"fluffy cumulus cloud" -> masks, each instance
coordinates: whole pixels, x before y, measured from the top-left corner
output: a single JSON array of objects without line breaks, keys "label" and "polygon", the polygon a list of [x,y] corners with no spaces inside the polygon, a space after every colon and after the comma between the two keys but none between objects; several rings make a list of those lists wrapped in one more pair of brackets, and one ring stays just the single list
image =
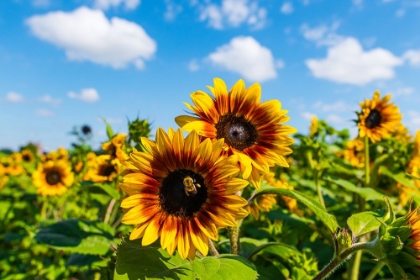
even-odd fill
[{"label": "fluffy cumulus cloud", "polygon": [[85,88],[87,89],[82,89],[80,93],[76,93],[72,91],[68,92],[68,97],[72,98],[73,99],[78,99],[84,101],[84,102],[93,103],[99,100],[100,98],[98,93],[96,89],[92,88]]},{"label": "fluffy cumulus cloud", "polygon": [[197,1],[195,4],[200,9],[200,15],[199,17],[200,21],[207,21],[210,26],[216,29],[222,29],[226,27],[237,27],[244,23],[255,29],[259,29],[265,26],[267,12],[266,9],[259,7],[257,1],[239,0],[223,0],[220,6],[207,1],[203,4]]},{"label": "fluffy cumulus cloud", "polygon": [[270,50],[262,45],[252,37],[248,36],[246,37],[240,36],[234,38],[228,43],[217,48],[215,52],[209,54],[207,58],[215,65],[227,70],[238,73],[246,79],[252,81],[258,81],[260,82],[275,78],[277,77],[276,68],[276,64],[279,65],[278,61],[276,62]]},{"label": "fluffy cumulus cloud", "polygon": [[329,80],[340,83],[344,83],[358,85],[364,85],[375,80],[392,79],[395,75],[394,68],[404,62],[387,50],[380,48],[365,51],[357,39],[349,37],[339,43],[333,46],[328,49],[327,57],[323,59],[309,59],[305,61],[307,66],[315,77]]},{"label": "fluffy cumulus cloud", "polygon": [[289,14],[293,13],[294,9],[292,3],[290,2],[284,2],[281,7],[280,10],[281,13],[285,14]]},{"label": "fluffy cumulus cloud", "polygon": [[124,5],[125,9],[130,10],[136,9],[140,3],[140,0],[95,0],[94,5],[95,8],[103,10],[107,10],[112,7],[116,7],[120,5]]},{"label": "fluffy cumulus cloud", "polygon": [[336,34],[335,31],[338,27],[337,23],[329,27],[324,25],[310,29],[307,25],[303,25],[301,29],[304,37],[308,40],[313,41],[319,46],[328,46],[326,58],[318,59],[307,59],[305,63],[315,77],[341,83],[357,85],[364,85],[373,81],[391,79],[395,76],[394,68],[403,64],[403,60],[384,48],[376,48],[369,50],[364,50],[358,39],[351,37],[344,37]]},{"label": "fluffy cumulus cloud", "polygon": [[178,14],[182,12],[182,6],[177,4],[172,0],[165,0],[166,9],[164,15],[164,19],[168,21],[174,21]]},{"label": "fluffy cumulus cloud", "polygon": [[157,46],[154,40],[147,34],[143,28],[135,23],[120,18],[114,17],[109,21],[101,10],[92,10],[86,7],[81,7],[72,12],[65,12],[59,11],[31,17],[25,21],[35,36],[43,40],[65,49],[66,56],[69,60],[82,61],[90,61],[98,64],[110,66],[117,69],[126,67],[130,62],[140,69],[144,68],[144,61],[152,58],[156,50]]},{"label": "fluffy cumulus cloud", "polygon": [[6,101],[14,103],[22,102],[24,99],[24,98],[21,94],[14,92],[8,92],[6,96]]},{"label": "fluffy cumulus cloud", "polygon": [[406,62],[407,61],[410,65],[419,67],[420,65],[420,49],[418,50],[409,50],[404,53],[403,58]]},{"label": "fluffy cumulus cloud", "polygon": [[61,103],[61,99],[57,99],[53,98],[49,95],[45,95],[38,99],[41,101],[41,102],[53,105],[57,105]]}]

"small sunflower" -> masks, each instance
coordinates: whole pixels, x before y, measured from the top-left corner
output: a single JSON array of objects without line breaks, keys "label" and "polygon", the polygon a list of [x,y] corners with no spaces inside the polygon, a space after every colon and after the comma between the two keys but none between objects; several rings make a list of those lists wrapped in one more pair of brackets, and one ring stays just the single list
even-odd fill
[{"label": "small sunflower", "polygon": [[123,149],[127,136],[127,135],[121,133],[116,135],[111,139],[111,140],[102,144],[102,150],[106,151],[110,156],[112,160],[113,159],[118,158],[122,163],[127,159],[127,155],[124,151]]},{"label": "small sunflower", "polygon": [[414,140],[414,156],[420,156],[420,130],[417,130]]},{"label": "small sunflower", "polygon": [[343,158],[353,166],[360,168],[363,168],[365,163],[364,162],[365,157],[364,154],[364,143],[363,139],[359,138],[354,138],[356,139],[350,140],[346,143],[346,146],[342,152]]},{"label": "small sunflower", "polygon": [[358,119],[357,121],[359,129],[359,137],[363,138],[367,135],[373,143],[379,141],[384,138],[387,138],[392,131],[400,124],[402,117],[397,106],[389,102],[391,95],[389,94],[380,99],[380,92],[376,90],[371,101],[367,99],[363,102],[360,103],[361,108],[361,112],[358,112]]},{"label": "small sunflower", "polygon": [[410,133],[407,127],[400,123],[399,125],[395,127],[393,131],[391,132],[391,136],[396,139],[396,140],[405,144],[408,144],[411,140],[413,137]]},{"label": "small sunflower", "polygon": [[261,174],[269,172],[269,167],[276,165],[288,167],[285,156],[293,152],[289,146],[293,143],[293,139],[287,134],[295,133],[296,129],[282,124],[289,120],[286,110],[281,110],[281,103],[277,100],[271,100],[260,103],[261,95],[261,86],[257,83],[253,84],[246,90],[244,80],[238,80],[229,92],[223,80],[216,78],[214,82],[215,86],[209,88],[214,97],[202,91],[193,92],[190,96],[195,106],[184,103],[192,112],[194,116],[188,116],[184,115],[176,117],[175,121],[185,131],[197,130],[199,134],[214,141],[224,138],[226,154],[235,156],[240,164],[243,178],[248,179],[255,187],[259,188]]},{"label": "small sunflower", "polygon": [[30,163],[32,163],[34,161],[35,157],[33,153],[30,149],[22,149],[20,153],[21,153],[21,157],[23,162]]},{"label": "small sunflower", "polygon": [[110,155],[101,155],[93,157],[95,159],[88,162],[87,170],[84,176],[84,180],[96,182],[100,183],[103,182],[112,182],[121,172],[121,165],[118,159],[111,159]]},{"label": "small sunflower", "polygon": [[309,133],[309,137],[312,138],[315,136],[318,131],[318,120],[316,116],[313,116],[311,120],[311,122],[309,130],[310,130]]},{"label": "small sunflower", "polygon": [[0,158],[0,165],[2,165],[3,169],[5,174],[14,176],[18,176],[22,174],[25,171],[22,166],[21,166],[17,160],[19,160],[19,156],[16,156],[16,154],[13,154],[13,156],[9,156]]},{"label": "small sunflower", "polygon": [[142,238],[142,245],[146,246],[154,242],[160,237],[160,245],[172,255],[176,247],[184,260],[187,256],[194,259],[197,248],[204,256],[208,254],[209,239],[218,240],[217,228],[232,226],[236,226],[236,220],[242,219],[249,214],[244,208],[247,204],[247,200],[234,194],[248,185],[247,181],[236,177],[240,171],[239,166],[229,158],[222,157],[223,139],[213,142],[209,139],[202,140],[195,130],[184,139],[181,129],[175,132],[171,129],[167,135],[160,127],[157,132],[155,142],[143,137],[142,142],[147,152],[134,151],[126,162],[128,169],[119,187],[129,195],[122,201],[121,206],[125,212],[122,223],[136,225],[130,236],[130,240]]},{"label": "small sunflower", "polygon": [[53,161],[63,160],[68,161],[69,157],[68,155],[68,151],[64,148],[60,147],[57,151],[52,151],[48,153],[43,155],[41,158],[42,162]]},{"label": "small sunflower", "polygon": [[74,175],[71,171],[71,166],[67,161],[63,160],[53,161],[50,160],[39,164],[37,169],[32,175],[34,185],[37,187],[37,193],[38,193],[44,196],[59,196],[66,192],[71,185],[73,184],[74,180]]}]

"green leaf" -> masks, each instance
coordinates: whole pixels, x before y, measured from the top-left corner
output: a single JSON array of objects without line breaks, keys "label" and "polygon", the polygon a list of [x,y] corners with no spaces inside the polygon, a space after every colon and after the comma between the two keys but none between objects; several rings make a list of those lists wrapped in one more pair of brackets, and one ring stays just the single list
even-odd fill
[{"label": "green leaf", "polygon": [[348,218],[347,223],[349,227],[352,232],[354,238],[375,230],[379,229],[379,228],[381,224],[380,220],[382,220],[382,218],[378,213],[371,211],[366,211],[368,212],[364,212],[358,213],[353,215]]},{"label": "green leaf", "polygon": [[323,206],[316,200],[304,194],[294,190],[269,187],[262,186],[260,190],[258,190],[250,200],[254,199],[259,196],[265,194],[275,194],[288,196],[293,198],[297,200],[309,208],[328,228],[333,234],[338,227],[338,224],[335,217],[327,212]]},{"label": "green leaf", "polygon": [[366,200],[383,200],[384,196],[384,195],[373,189],[368,187],[358,187],[352,183],[346,180],[341,179],[329,176],[325,176],[325,180],[338,185],[342,187],[348,191],[359,194],[362,197]]},{"label": "green leaf", "polygon": [[113,130],[111,126],[106,120],[107,119],[102,118],[103,122],[104,121],[106,125],[106,132],[109,140],[111,140],[114,135],[114,134]]},{"label": "green leaf", "polygon": [[188,259],[184,260],[177,253],[173,256],[169,255],[166,250],[160,249],[159,242],[145,247],[141,245],[141,239],[132,241],[128,240],[122,242],[117,251],[116,268],[114,274],[114,280],[129,279],[211,279],[229,279],[246,280],[257,279],[258,274],[255,270],[253,264],[241,257],[233,255],[222,255],[215,257],[196,258],[193,260]]},{"label": "green leaf", "polygon": [[104,183],[100,184],[96,183],[90,183],[86,184],[85,182],[81,184],[83,185],[87,185],[89,188],[93,188],[92,192],[97,192],[93,189],[97,188],[100,189],[104,192],[111,196],[112,198],[119,199],[121,196],[119,192],[116,189],[114,185],[115,184]]},{"label": "green leaf", "polygon": [[404,172],[395,173],[395,174],[384,166],[381,166],[380,169],[382,173],[383,174],[388,177],[403,185],[413,189],[416,190],[418,190],[413,181],[408,178]]},{"label": "green leaf", "polygon": [[110,248],[114,234],[114,230],[108,225],[101,222],[94,222],[71,219],[72,220],[61,221],[42,228],[36,234],[35,238],[39,243],[46,244],[56,249],[82,254],[101,255],[106,254]]}]

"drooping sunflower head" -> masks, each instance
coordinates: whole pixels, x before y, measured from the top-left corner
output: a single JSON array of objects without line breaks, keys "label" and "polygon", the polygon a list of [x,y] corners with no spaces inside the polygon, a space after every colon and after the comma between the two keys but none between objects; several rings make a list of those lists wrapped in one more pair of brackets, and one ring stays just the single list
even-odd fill
[{"label": "drooping sunflower head", "polygon": [[59,196],[66,192],[71,185],[73,184],[74,180],[74,175],[71,170],[71,166],[69,162],[63,160],[53,161],[50,160],[39,164],[37,169],[32,175],[34,185],[37,187],[37,192],[44,196]]},{"label": "drooping sunflower head", "polygon": [[358,112],[358,118],[357,122],[359,129],[359,136],[363,137],[367,135],[372,142],[377,142],[384,138],[388,137],[391,132],[400,124],[402,117],[397,106],[389,102],[391,98],[390,93],[381,99],[379,91],[376,91],[373,96],[372,100],[367,99],[363,102],[360,103],[361,108],[361,112]]},{"label": "drooping sunflower head", "polygon": [[209,239],[218,240],[217,228],[236,225],[236,220],[243,219],[248,213],[244,208],[248,201],[234,194],[248,185],[247,181],[236,177],[240,171],[236,163],[229,158],[222,157],[223,143],[222,139],[213,142],[209,139],[204,140],[194,131],[184,138],[181,130],[174,131],[170,130],[168,134],[159,127],[155,142],[143,137],[142,142],[147,151],[143,152],[134,151],[126,162],[128,170],[124,176],[120,188],[129,195],[122,201],[121,206],[125,212],[122,223],[136,225],[130,235],[130,239],[142,238],[142,245],[146,246],[154,242],[160,237],[161,246],[172,254],[177,247],[182,258],[194,258],[196,249],[204,255],[208,254]]},{"label": "drooping sunflower head", "polygon": [[293,143],[293,139],[288,135],[295,132],[294,128],[283,124],[290,119],[286,115],[287,111],[281,109],[281,103],[277,100],[272,100],[261,102],[261,87],[257,82],[246,89],[244,81],[239,79],[229,92],[222,79],[215,78],[213,87],[208,87],[213,96],[201,91],[194,92],[190,95],[194,105],[184,103],[192,112],[194,116],[179,116],[174,120],[182,129],[188,131],[197,130],[199,134],[213,140],[224,139],[225,147],[228,154],[236,156],[241,165],[242,176],[246,178],[250,177],[250,182],[258,188],[261,174],[268,172],[270,166],[278,165],[287,167],[288,165],[284,157],[292,152],[289,146]]}]

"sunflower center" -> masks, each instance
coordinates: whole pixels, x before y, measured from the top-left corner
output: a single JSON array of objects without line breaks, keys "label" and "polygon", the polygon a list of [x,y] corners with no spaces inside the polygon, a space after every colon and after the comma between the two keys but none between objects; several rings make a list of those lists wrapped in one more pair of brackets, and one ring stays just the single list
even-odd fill
[{"label": "sunflower center", "polygon": [[103,165],[99,173],[103,176],[107,176],[107,177],[111,175],[112,173],[116,172],[115,166],[112,164],[106,164],[108,165]]},{"label": "sunflower center", "polygon": [[31,160],[31,158],[28,154],[24,154],[22,157],[23,161],[28,162],[32,161]]},{"label": "sunflower center", "polygon": [[258,137],[257,131],[254,125],[243,116],[236,116],[232,114],[228,114],[220,117],[218,122],[215,126],[217,132],[216,139],[224,138],[225,142],[230,146],[238,150],[243,150],[255,144]]},{"label": "sunflower center", "polygon": [[196,173],[191,170],[183,169],[179,169],[169,173],[167,177],[163,181],[159,193],[160,204],[163,210],[167,213],[178,217],[187,218],[193,218],[194,213],[198,212],[206,201],[207,197],[207,188],[204,183],[204,179],[201,175]]},{"label": "sunflower center", "polygon": [[58,184],[61,180],[61,174],[57,171],[53,170],[46,173],[46,182],[50,185],[54,185]]},{"label": "sunflower center", "polygon": [[377,127],[381,122],[382,117],[379,111],[375,109],[373,109],[369,114],[366,119],[365,122],[367,128],[371,129]]}]

